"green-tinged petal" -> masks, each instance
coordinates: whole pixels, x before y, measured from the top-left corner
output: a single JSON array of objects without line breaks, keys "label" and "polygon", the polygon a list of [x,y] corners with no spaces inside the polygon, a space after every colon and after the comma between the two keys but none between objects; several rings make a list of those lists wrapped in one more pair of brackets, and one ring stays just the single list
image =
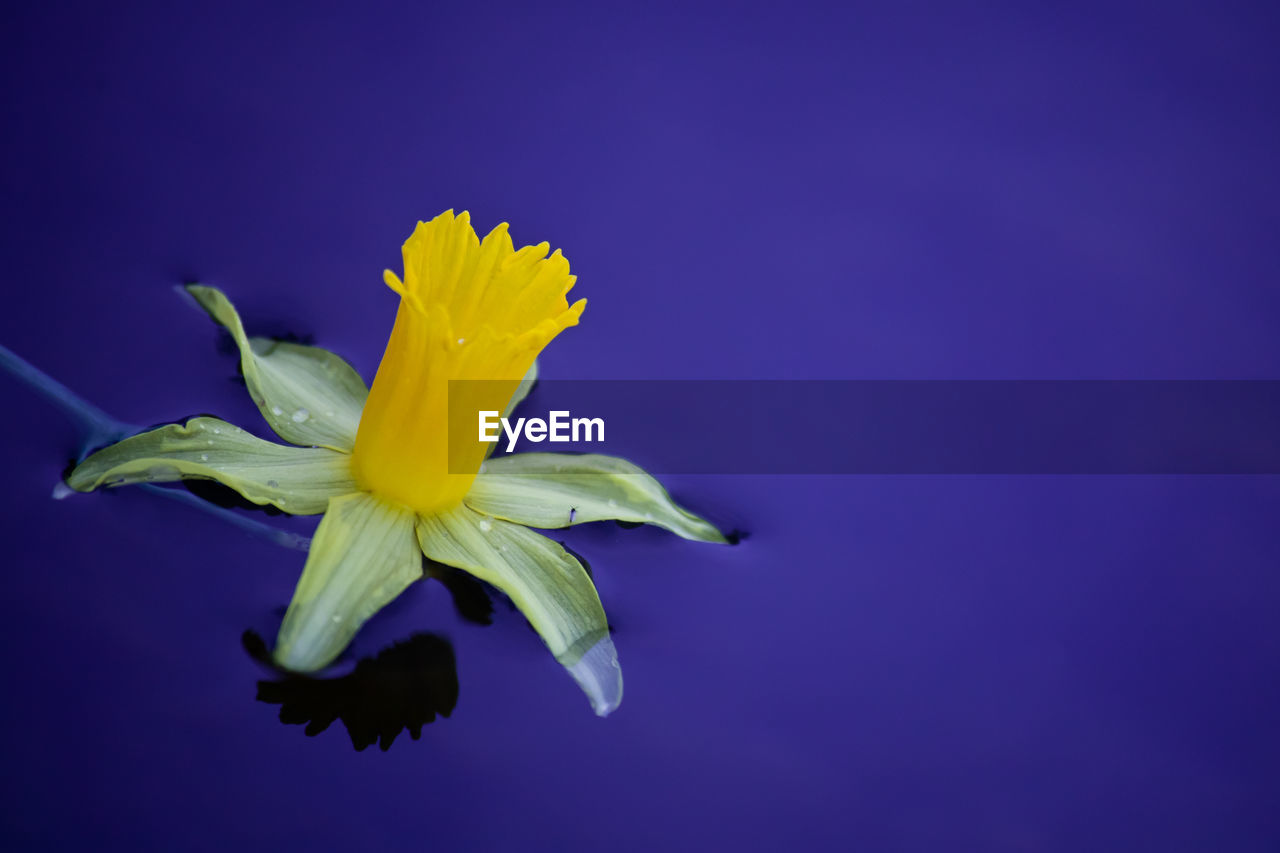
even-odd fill
[{"label": "green-tinged petal", "polygon": [[529,395],[537,381],[539,371],[536,359],[531,365],[502,413],[502,417],[508,417]]},{"label": "green-tinged petal", "polygon": [[[519,384],[511,399],[502,412],[501,417],[506,418],[526,399],[536,383],[538,378],[538,365],[536,359]],[[492,454],[501,442],[492,442],[488,447],[485,453],[486,458]]]},{"label": "green-tinged petal", "polygon": [[67,481],[72,488],[86,493],[104,485],[113,486],[144,482],[169,482],[185,479],[211,479],[228,486],[256,505],[272,504],[289,513],[302,515],[324,513],[330,498],[358,490],[349,472],[350,455],[321,448],[302,448],[279,445],[260,439],[220,419],[196,416],[183,424],[172,424],[133,436],[90,455],[73,470]]},{"label": "green-tinged petal", "polygon": [[577,455],[546,453],[520,453],[486,461],[464,501],[472,509],[499,518],[544,529],[556,529],[579,523],[611,519],[656,524],[688,539],[717,543],[729,541],[712,524],[678,506],[654,478],[624,459],[596,454]]},{"label": "green-tinged petal", "polygon": [[536,629],[561,664],[565,666],[591,700],[596,713],[603,717],[616,708],[622,697],[622,675],[600,600],[590,579],[579,562],[554,541],[518,525],[485,517],[462,506],[447,513],[419,519],[417,532],[422,551],[432,559],[464,570],[504,591]]},{"label": "green-tinged petal", "polygon": [[358,373],[339,356],[322,348],[247,336],[232,304],[220,290],[202,285],[188,285],[186,289],[209,315],[231,333],[241,354],[241,368],[253,400],[273,430],[283,439],[299,446],[316,446],[350,452],[354,445],[357,428],[368,390]]},{"label": "green-tinged petal", "polygon": [[311,671],[327,665],[345,648],[362,624],[423,575],[421,554],[414,533],[414,513],[363,492],[334,498],[314,535],[306,565],[280,630],[274,656],[279,665],[298,671]]}]

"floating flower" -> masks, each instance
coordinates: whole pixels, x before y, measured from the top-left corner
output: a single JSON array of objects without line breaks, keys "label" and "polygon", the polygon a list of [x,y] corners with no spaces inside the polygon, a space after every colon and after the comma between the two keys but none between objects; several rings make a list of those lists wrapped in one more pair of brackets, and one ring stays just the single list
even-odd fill
[{"label": "floating flower", "polygon": [[526,396],[536,376],[536,356],[560,331],[577,324],[586,300],[569,305],[565,297],[575,281],[564,258],[544,243],[515,250],[504,223],[479,240],[465,212],[455,218],[451,210],[417,227],[403,247],[404,279],[385,271],[384,279],[401,297],[395,324],[371,390],[344,359],[321,348],[247,336],[232,304],[218,289],[192,284],[186,291],[235,338],[248,391],[271,428],[292,447],[265,441],[217,418],[197,417],[132,436],[91,454],[70,473],[67,484],[78,491],[143,482],[209,479],[222,483],[252,502],[296,514],[323,514],[273,653],[278,664],[298,672],[320,669],[339,656],[362,624],[423,575],[422,555],[470,573],[507,594],[604,716],[618,706],[622,693],[621,673],[598,594],[582,565],[564,547],[524,525],[547,529],[606,519],[656,524],[688,539],[724,543],[726,538],[706,521],[678,507],[654,478],[623,459],[599,455],[521,453],[485,461],[483,445],[447,441],[449,380],[475,380],[476,405],[506,414]]}]

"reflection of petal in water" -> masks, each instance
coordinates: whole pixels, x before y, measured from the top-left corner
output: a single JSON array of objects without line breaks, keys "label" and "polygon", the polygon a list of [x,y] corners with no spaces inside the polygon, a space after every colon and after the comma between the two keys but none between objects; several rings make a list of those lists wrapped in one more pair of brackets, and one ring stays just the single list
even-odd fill
[{"label": "reflection of petal in water", "polygon": [[[447,718],[456,705],[459,690],[453,649],[447,641],[433,634],[419,633],[385,648],[374,657],[362,659],[350,674],[338,678],[322,679],[282,672],[279,680],[258,682],[258,701],[280,705],[280,721],[287,724],[306,724],[305,733],[313,737],[326,729],[336,720],[342,720],[357,752],[376,742],[385,752],[402,730],[407,729],[414,740],[419,739],[423,725],[433,722],[438,714]],[[250,631],[242,638],[246,649],[258,661],[270,667],[270,656],[262,639]]]}]

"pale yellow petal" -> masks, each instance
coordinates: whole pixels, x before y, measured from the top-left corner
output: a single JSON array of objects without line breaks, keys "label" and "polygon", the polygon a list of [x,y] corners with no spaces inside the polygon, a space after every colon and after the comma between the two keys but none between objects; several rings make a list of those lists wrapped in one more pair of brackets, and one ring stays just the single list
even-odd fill
[{"label": "pale yellow petal", "polygon": [[637,466],[621,458],[595,454],[520,453],[487,460],[464,501],[467,506],[482,513],[539,528],[552,529],[588,522],[610,519],[658,525],[687,539],[724,544],[729,540],[711,524],[677,505],[658,481]]},{"label": "pale yellow petal", "polygon": [[422,551],[433,560],[467,571],[506,593],[538,632],[558,661],[565,667],[590,699],[597,714],[604,716],[616,708],[622,698],[622,677],[602,606],[592,582],[579,562],[557,543],[519,525],[489,518],[461,506],[450,512],[420,519],[417,530]]},{"label": "pale yellow petal", "polygon": [[240,352],[242,372],[252,398],[274,432],[287,441],[300,446],[317,446],[348,452],[353,448],[362,408],[368,393],[364,382],[352,367],[339,356],[322,348],[247,336],[234,306],[220,290],[202,285],[190,285],[185,289],[211,317],[230,332]]},{"label": "pale yellow petal", "polygon": [[405,508],[385,503],[370,495],[357,493],[332,499],[313,539],[307,562],[279,632],[274,658],[283,666],[300,672],[323,668],[341,653],[365,622],[422,575],[422,556],[414,535],[414,514]]},{"label": "pale yellow petal", "polygon": [[325,511],[330,498],[358,490],[350,471],[350,455],[322,448],[300,448],[275,444],[256,437],[227,422],[208,417],[196,417],[183,424],[173,424],[148,431],[109,446],[85,458],[68,477],[68,484],[78,491],[143,482],[171,482],[184,479],[213,480],[231,488],[254,504],[275,506],[291,514],[317,514]]}]

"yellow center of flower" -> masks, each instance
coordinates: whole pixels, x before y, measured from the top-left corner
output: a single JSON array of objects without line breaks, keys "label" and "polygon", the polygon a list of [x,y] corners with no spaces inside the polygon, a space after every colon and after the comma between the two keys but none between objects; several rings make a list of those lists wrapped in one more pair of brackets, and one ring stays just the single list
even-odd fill
[{"label": "yellow center of flower", "polygon": [[[547,258],[548,243],[514,250],[504,222],[479,241],[466,212],[456,217],[449,210],[427,223],[420,222],[403,246],[404,282],[389,270],[383,273],[386,283],[402,297],[395,324],[362,414],[352,458],[352,471],[361,488],[427,515],[450,509],[460,503],[469,490],[485,454],[485,446],[476,441],[476,409],[502,411],[539,352],[563,329],[576,324],[585,306],[585,298],[569,306],[565,297],[576,281],[559,250]],[[464,389],[469,419],[455,421],[455,428],[470,424],[468,439],[449,441],[451,380],[487,380],[454,387],[456,404],[459,389]]]}]

